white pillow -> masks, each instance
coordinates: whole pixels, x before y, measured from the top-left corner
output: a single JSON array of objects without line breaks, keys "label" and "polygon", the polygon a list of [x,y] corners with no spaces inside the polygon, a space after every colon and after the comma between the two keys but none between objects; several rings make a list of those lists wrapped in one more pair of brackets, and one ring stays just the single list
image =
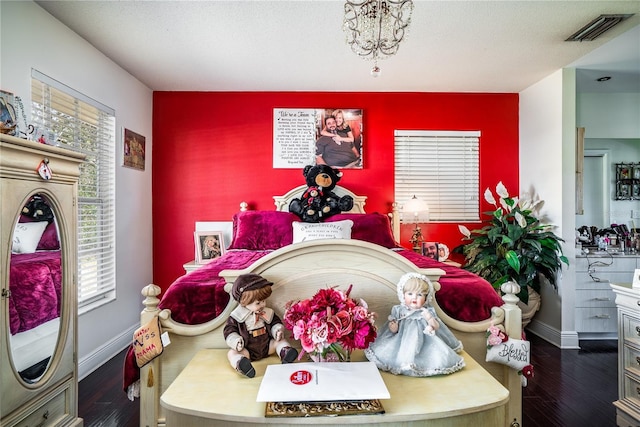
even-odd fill
[{"label": "white pillow", "polygon": [[343,220],[333,222],[319,223],[293,222],[293,243],[297,243],[310,240],[325,239],[351,239],[351,231],[353,224],[353,220]]},{"label": "white pillow", "polygon": [[34,253],[48,223],[45,221],[40,222],[18,223],[15,227],[13,237],[12,252],[17,254],[24,253]]}]

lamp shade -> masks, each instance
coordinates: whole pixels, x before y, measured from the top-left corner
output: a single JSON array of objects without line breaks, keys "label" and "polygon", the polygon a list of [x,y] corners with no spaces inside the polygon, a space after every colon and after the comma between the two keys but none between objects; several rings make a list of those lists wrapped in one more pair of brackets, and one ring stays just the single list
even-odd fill
[{"label": "lamp shade", "polygon": [[407,218],[408,221],[416,222],[420,219],[428,215],[429,208],[427,202],[423,200],[418,198],[414,195],[411,199],[405,202],[402,206],[402,213],[411,215],[411,218]]}]

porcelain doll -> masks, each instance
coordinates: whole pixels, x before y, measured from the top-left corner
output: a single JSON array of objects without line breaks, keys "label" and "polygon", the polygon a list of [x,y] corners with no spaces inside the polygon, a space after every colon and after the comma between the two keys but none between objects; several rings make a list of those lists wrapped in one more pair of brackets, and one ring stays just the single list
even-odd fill
[{"label": "porcelain doll", "polygon": [[453,373],[465,367],[464,359],[456,352],[462,351],[462,344],[437,316],[434,308],[429,305],[434,293],[433,285],[426,276],[415,273],[407,273],[398,281],[397,290],[400,304],[393,307],[387,322],[383,326],[377,338],[365,352],[366,357],[377,365],[378,369],[398,375],[421,377]]},{"label": "porcelain doll", "polygon": [[265,358],[276,352],[283,363],[291,363],[298,357],[298,353],[283,337],[285,328],[280,319],[271,308],[266,307],[266,301],[271,294],[273,283],[256,274],[239,275],[232,286],[232,297],[240,304],[231,313],[224,328],[223,333],[226,343],[230,348],[227,355],[231,366],[240,374],[250,378],[255,377],[255,370],[251,362]]}]

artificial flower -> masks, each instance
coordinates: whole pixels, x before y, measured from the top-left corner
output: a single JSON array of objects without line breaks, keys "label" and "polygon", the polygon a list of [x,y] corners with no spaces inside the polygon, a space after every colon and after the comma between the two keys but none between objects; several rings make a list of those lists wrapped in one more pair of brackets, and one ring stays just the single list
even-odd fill
[{"label": "artificial flower", "polygon": [[375,314],[370,312],[365,301],[361,299],[357,301],[349,297],[352,285],[345,293],[333,287],[319,290],[312,298],[295,302],[291,301],[287,303],[283,321],[286,328],[292,331],[294,338],[300,341],[302,348],[299,358],[305,353],[320,356],[329,360],[333,359],[343,360],[347,357],[342,353],[342,348],[348,353],[355,349],[365,349],[375,340],[377,333],[374,323]]}]

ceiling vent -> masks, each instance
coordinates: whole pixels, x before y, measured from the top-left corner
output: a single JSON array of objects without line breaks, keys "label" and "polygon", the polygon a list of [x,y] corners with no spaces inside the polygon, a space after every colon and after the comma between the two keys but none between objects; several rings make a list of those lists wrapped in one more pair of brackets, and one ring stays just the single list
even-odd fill
[{"label": "ceiling vent", "polygon": [[635,14],[608,14],[604,15],[601,15],[587,24],[564,41],[592,41],[594,40],[605,32],[621,22],[634,15]]}]

